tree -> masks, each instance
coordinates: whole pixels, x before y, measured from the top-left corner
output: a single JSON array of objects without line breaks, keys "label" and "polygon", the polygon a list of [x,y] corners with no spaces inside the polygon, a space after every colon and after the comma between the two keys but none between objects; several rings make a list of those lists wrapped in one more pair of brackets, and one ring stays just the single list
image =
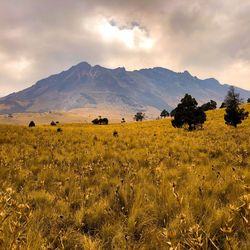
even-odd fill
[{"label": "tree", "polygon": [[248,98],[247,101],[247,103],[250,103],[250,98]]},{"label": "tree", "polygon": [[169,112],[168,111],[164,109],[161,113],[160,115],[162,119],[162,116],[164,118],[169,116]]},{"label": "tree", "polygon": [[202,105],[201,107],[203,110],[204,111],[212,110],[217,108],[217,103],[215,101],[211,100],[209,101],[211,102],[208,102]]},{"label": "tree", "polygon": [[236,128],[238,124],[241,124],[243,120],[247,118],[249,114],[249,112],[247,112],[242,108],[241,108],[238,106],[242,103],[242,99],[241,99],[239,94],[237,93],[235,93],[235,91],[234,87],[230,87],[226,97],[225,98],[226,112],[224,116],[225,123],[228,125],[233,126]]},{"label": "tree", "polygon": [[53,121],[49,124],[52,126],[56,126],[56,122]]},{"label": "tree", "polygon": [[107,118],[100,118],[99,120],[99,124],[102,125],[108,125],[109,122]]},{"label": "tree", "polygon": [[226,108],[226,106],[225,102],[222,102],[221,106],[219,107],[222,108]]},{"label": "tree", "polygon": [[29,126],[30,127],[35,127],[36,126],[34,121],[30,121]]},{"label": "tree", "polygon": [[92,120],[92,122],[94,125],[98,125],[99,123],[99,119],[98,118],[94,118],[96,119]]},{"label": "tree", "polygon": [[143,121],[141,120],[145,119],[145,114],[141,112],[137,112],[134,116],[134,120],[139,121]]},{"label": "tree", "polygon": [[107,118],[101,118],[99,115],[99,119],[97,118],[93,120],[92,121],[93,124],[96,125],[108,125],[109,122]]},{"label": "tree", "polygon": [[185,125],[188,125],[188,129],[189,131],[194,130],[203,124],[206,120],[206,115],[204,111],[203,111],[201,107],[198,107],[198,104],[196,100],[190,95],[186,94],[179,104],[175,110],[174,118],[172,122],[173,127],[180,128],[181,128]]}]

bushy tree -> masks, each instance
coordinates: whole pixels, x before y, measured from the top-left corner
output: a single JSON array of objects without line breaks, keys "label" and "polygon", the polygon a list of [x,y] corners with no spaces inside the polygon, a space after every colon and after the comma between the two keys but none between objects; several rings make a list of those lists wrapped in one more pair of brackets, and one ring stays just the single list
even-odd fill
[{"label": "bushy tree", "polygon": [[224,116],[225,123],[228,125],[233,126],[236,128],[238,124],[241,124],[243,120],[247,118],[249,114],[249,113],[244,110],[244,109],[239,107],[239,106],[242,102],[242,100],[237,92],[236,94],[235,91],[234,87],[230,87],[226,97],[225,98],[226,112]]},{"label": "bushy tree", "polygon": [[137,112],[134,116],[134,120],[139,121],[143,121],[141,120],[145,119],[145,114],[141,112]]},{"label": "bushy tree", "polygon": [[217,103],[215,101],[211,100],[209,101],[211,102],[208,102],[202,105],[201,107],[203,110],[204,111],[212,110],[217,108]]},{"label": "bushy tree", "polygon": [[95,125],[99,124],[99,119],[98,118],[94,118],[96,119],[92,120],[92,123]]},{"label": "bushy tree", "polygon": [[221,106],[219,107],[222,108],[226,108],[226,106],[225,102],[222,102]]},{"label": "bushy tree", "polygon": [[250,103],[250,98],[248,98],[247,101],[247,103]]},{"label": "bushy tree", "polygon": [[34,121],[30,121],[29,126],[30,127],[35,127],[36,126]]},{"label": "bushy tree", "polygon": [[161,119],[163,117],[164,118],[169,116],[169,112],[165,109],[161,112],[161,115],[160,113]]},{"label": "bushy tree", "polygon": [[206,120],[206,115],[204,111],[203,111],[201,107],[198,107],[198,104],[196,100],[190,95],[186,94],[179,104],[175,110],[174,118],[172,121],[172,125],[177,128],[180,128],[184,126],[184,125],[188,125],[188,129],[189,131],[194,130],[199,126],[203,126],[202,125]]},{"label": "bushy tree", "polygon": [[93,120],[92,121],[93,124],[96,125],[108,125],[109,122],[107,118],[103,118],[99,117],[99,119],[97,118]]}]

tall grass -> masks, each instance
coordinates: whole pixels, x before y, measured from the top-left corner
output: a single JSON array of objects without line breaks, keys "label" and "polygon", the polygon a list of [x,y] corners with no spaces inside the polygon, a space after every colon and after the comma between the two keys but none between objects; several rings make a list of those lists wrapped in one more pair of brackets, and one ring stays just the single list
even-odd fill
[{"label": "tall grass", "polygon": [[[172,127],[169,119],[148,122],[99,126],[72,124],[62,126],[63,133],[57,133],[56,128],[48,126],[39,126],[34,128],[0,125],[0,249],[159,249],[250,249],[250,118],[236,129],[226,126],[223,120],[223,110],[208,111],[208,120],[203,130],[190,132]],[[114,129],[119,133],[118,137],[113,136]],[[250,110],[250,106],[246,104],[246,109]]]}]

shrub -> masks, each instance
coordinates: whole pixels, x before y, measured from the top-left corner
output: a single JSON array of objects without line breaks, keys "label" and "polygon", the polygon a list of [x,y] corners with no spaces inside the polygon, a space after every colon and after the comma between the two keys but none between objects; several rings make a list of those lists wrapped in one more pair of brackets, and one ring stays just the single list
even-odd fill
[{"label": "shrub", "polygon": [[32,121],[29,123],[29,127],[35,127],[36,126],[34,121]]}]

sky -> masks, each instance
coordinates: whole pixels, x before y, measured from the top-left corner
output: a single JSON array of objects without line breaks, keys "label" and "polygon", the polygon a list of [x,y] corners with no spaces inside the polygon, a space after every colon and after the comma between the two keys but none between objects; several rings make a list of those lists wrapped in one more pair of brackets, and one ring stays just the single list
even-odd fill
[{"label": "sky", "polygon": [[33,85],[36,81],[62,71],[82,61],[86,61],[93,65],[97,64],[111,68],[124,67],[129,70],[161,66],[179,72],[187,70],[192,74],[202,79],[213,77],[217,79],[222,83],[227,83],[250,90],[250,1],[243,0],[125,0],[44,0],[0,0],[0,96],[15,92]]}]

